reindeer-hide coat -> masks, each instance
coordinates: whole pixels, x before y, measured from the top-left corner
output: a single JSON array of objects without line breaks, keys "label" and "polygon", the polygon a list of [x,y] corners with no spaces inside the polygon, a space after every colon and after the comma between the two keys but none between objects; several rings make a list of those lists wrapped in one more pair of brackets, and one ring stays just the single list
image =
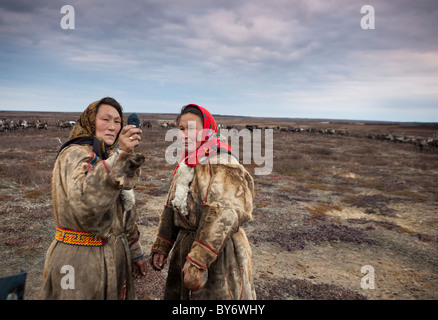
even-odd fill
[{"label": "reindeer-hide coat", "polygon": [[132,188],[141,170],[129,165],[132,161],[141,160],[142,155],[123,152],[115,152],[104,161],[96,157],[90,145],[72,145],[62,150],[58,157],[53,170],[52,191],[53,212],[56,224],[62,228],[91,233],[105,240],[106,244],[102,246],[84,246],[68,244],[54,240],[48,249],[44,268],[41,299],[135,299],[131,267],[131,262],[142,257],[142,250],[138,241],[139,233],[136,223],[135,199]]},{"label": "reindeer-hide coat", "polygon": [[[188,166],[182,162],[175,174],[168,196],[168,200],[160,220],[158,234],[152,246],[150,258],[151,263],[155,253],[169,255],[169,268],[165,291],[164,299],[213,299],[218,300],[233,299],[243,299],[248,300],[257,299],[253,283],[251,260],[252,252],[244,231],[241,226],[246,222],[252,219],[254,188],[253,178],[235,158],[227,154],[216,154],[193,168]],[[204,271],[206,282],[200,290],[190,291],[184,286],[184,276],[182,269],[186,261]]]}]

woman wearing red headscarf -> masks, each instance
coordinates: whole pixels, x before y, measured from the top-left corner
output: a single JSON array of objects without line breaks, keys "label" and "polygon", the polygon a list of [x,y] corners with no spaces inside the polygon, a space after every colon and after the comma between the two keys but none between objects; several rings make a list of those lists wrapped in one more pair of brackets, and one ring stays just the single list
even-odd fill
[{"label": "woman wearing red headscarf", "polygon": [[217,133],[217,124],[207,109],[197,105],[191,104],[183,107],[176,121],[179,129],[179,139],[184,148],[184,153],[175,171],[165,207],[161,216],[158,233],[151,250],[150,263],[157,271],[162,269],[170,253],[170,261],[164,299],[243,299],[247,300],[256,298],[252,277],[251,258],[251,250],[244,230],[239,226],[252,219],[254,185],[252,177],[231,153],[231,148]]}]

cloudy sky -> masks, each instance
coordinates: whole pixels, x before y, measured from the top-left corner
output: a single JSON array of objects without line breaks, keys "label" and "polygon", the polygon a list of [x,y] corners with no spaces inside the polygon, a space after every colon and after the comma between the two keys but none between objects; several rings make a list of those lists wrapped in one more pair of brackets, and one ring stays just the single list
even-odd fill
[{"label": "cloudy sky", "polygon": [[[81,111],[91,102],[108,95],[117,99],[127,112],[176,113],[187,103],[196,103],[206,107],[214,114],[279,117],[438,122],[438,1],[432,0],[147,0],[122,1],[109,0],[1,0],[0,5],[0,110]],[[366,14],[360,12],[363,5],[373,5],[375,16],[375,29],[362,29],[360,25]],[[60,22],[69,13],[61,13],[62,6],[67,4],[74,8],[74,29],[63,29]]]}]

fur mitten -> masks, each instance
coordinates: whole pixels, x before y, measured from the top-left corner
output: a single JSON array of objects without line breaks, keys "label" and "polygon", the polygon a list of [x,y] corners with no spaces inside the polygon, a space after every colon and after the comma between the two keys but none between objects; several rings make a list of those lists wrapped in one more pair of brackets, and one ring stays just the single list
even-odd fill
[{"label": "fur mitten", "polygon": [[187,263],[184,267],[183,272],[185,272],[184,277],[184,284],[186,288],[192,291],[196,291],[201,289],[205,284],[207,280],[207,271],[202,269],[200,269],[191,263]]}]

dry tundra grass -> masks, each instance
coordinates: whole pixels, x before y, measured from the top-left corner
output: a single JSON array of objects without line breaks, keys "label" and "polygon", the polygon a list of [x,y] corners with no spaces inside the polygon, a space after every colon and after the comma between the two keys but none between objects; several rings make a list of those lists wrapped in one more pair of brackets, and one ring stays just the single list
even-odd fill
[{"label": "dry tundra grass", "polygon": [[[254,175],[255,163],[245,165],[255,178],[256,196],[252,221],[244,226],[253,250],[254,281],[259,299],[438,299],[438,152],[431,150],[420,151],[411,145],[367,139],[367,133],[390,133],[411,136],[433,137],[437,132],[437,125],[401,124],[360,124],[348,122],[328,122],[285,119],[265,119],[217,116],[218,123],[243,127],[247,123],[263,126],[319,128],[330,127],[349,131],[351,135],[335,135],[274,131],[274,170],[270,175]],[[0,132],[0,246],[1,276],[13,274],[24,268],[28,273],[25,299],[37,299],[45,253],[54,236],[55,225],[52,216],[50,189],[52,165],[61,142],[66,142],[69,132],[53,126],[58,119],[75,120],[78,114],[0,112],[0,118],[38,117],[51,123],[48,130],[31,129],[26,131]],[[141,241],[147,254],[154,238],[174,167],[164,161],[164,151],[170,143],[163,140],[166,130],[156,126],[157,119],[173,119],[173,115],[142,114],[141,118],[150,120],[154,125],[151,130],[144,130],[144,140],[139,149],[147,156],[142,175],[136,187],[137,205],[141,214],[138,220],[141,231]],[[166,274],[150,270],[146,281],[135,281],[138,299],[161,299]],[[363,266],[372,266],[375,271],[375,289],[362,289],[361,284]]]}]

